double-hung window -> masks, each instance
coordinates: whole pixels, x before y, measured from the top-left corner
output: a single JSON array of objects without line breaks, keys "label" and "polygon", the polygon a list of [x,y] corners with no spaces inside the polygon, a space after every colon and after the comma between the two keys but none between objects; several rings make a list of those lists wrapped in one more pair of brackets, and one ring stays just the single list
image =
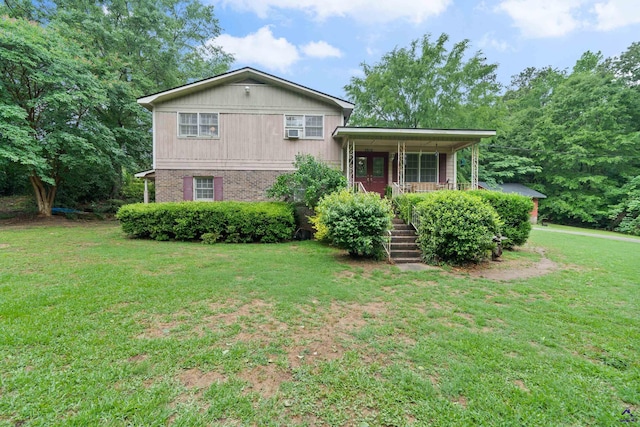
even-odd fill
[{"label": "double-hung window", "polygon": [[213,177],[194,177],[194,182],[193,189],[194,191],[193,200],[208,201],[214,201],[214,181]]},{"label": "double-hung window", "polygon": [[320,139],[324,138],[324,116],[320,115],[285,115],[285,135],[288,135],[287,130],[298,130],[302,138],[309,139]]},{"label": "double-hung window", "polygon": [[433,153],[407,153],[405,161],[405,182],[437,182],[438,166],[438,157]]},{"label": "double-hung window", "polygon": [[178,113],[178,133],[179,137],[208,137],[217,138],[219,135],[219,117],[218,113]]}]

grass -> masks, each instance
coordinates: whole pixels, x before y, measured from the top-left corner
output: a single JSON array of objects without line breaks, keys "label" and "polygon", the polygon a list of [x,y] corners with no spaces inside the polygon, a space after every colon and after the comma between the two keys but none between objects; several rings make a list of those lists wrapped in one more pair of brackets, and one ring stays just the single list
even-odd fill
[{"label": "grass", "polygon": [[[310,241],[273,245],[209,245],[127,239],[113,222],[73,226],[14,227],[0,230],[0,426],[89,425],[268,425],[393,426],[416,425],[543,425],[548,426],[621,425],[625,408],[640,416],[640,320],[638,244],[534,230],[528,248],[541,248],[559,267],[545,276],[498,281],[479,278],[471,272],[434,270],[404,273],[383,263],[349,261],[342,253]],[[504,255],[512,269],[536,263],[541,256],[529,249]]]},{"label": "grass", "polygon": [[631,235],[622,233],[596,229],[584,228],[554,224],[547,224],[543,229],[542,226],[534,226],[534,228],[538,228],[543,230],[548,227],[548,229],[553,230],[558,230],[572,232],[577,232],[612,237],[618,237],[634,239],[640,240],[640,236]]}]

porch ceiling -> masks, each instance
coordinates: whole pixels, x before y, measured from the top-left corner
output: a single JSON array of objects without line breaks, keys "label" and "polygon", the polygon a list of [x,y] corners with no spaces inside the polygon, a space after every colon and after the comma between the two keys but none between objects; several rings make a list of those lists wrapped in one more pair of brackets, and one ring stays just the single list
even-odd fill
[{"label": "porch ceiling", "polygon": [[350,127],[343,126],[336,128],[332,135],[336,139],[342,141],[343,146],[349,141],[355,141],[357,145],[364,147],[392,147],[399,142],[404,142],[408,151],[414,148],[423,150],[436,149],[443,151],[449,149],[454,152],[478,143],[483,138],[488,138],[496,135],[496,130],[458,129],[430,129],[396,128]]}]

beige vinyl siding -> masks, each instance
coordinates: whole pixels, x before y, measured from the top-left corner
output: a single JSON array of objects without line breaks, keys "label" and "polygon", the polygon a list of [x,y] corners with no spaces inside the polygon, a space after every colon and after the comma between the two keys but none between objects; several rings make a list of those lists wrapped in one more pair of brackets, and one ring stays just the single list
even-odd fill
[{"label": "beige vinyl siding", "polygon": [[[339,108],[305,95],[266,84],[228,84],[187,95],[161,104],[156,107],[156,111],[173,111],[206,108],[218,112],[282,113],[325,114],[340,114]],[[249,93],[246,92],[245,87],[249,87]]]},{"label": "beige vinyl siding", "polygon": [[341,145],[330,137],[331,133],[341,122],[341,115],[324,115],[324,139],[311,139],[288,140],[284,138],[284,125],[283,114],[267,114],[219,113],[219,138],[212,139],[196,138],[178,138],[177,133],[177,112],[156,112],[156,129],[157,133],[156,148],[156,168],[202,168],[216,168],[242,170],[254,169],[259,170],[287,170],[292,168],[292,163],[298,153],[310,154],[332,164],[339,165],[340,161]]}]

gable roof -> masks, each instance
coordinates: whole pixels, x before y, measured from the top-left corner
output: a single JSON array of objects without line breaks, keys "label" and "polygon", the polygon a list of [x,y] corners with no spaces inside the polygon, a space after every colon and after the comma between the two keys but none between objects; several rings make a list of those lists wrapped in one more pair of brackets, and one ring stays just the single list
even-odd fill
[{"label": "gable roof", "polygon": [[479,187],[483,188],[487,190],[501,191],[505,193],[509,193],[518,194],[529,197],[542,199],[543,198],[547,198],[547,196],[543,194],[524,185],[516,183],[509,183],[490,185],[485,182],[478,182]]},{"label": "gable roof", "polygon": [[225,84],[234,83],[239,83],[248,79],[267,83],[296,92],[301,94],[339,107],[343,109],[345,118],[348,118],[353,110],[354,104],[345,100],[312,89],[278,77],[249,67],[245,67],[240,69],[221,74],[216,76],[145,96],[138,98],[137,102],[141,105],[150,110],[156,104],[203,90]]}]

